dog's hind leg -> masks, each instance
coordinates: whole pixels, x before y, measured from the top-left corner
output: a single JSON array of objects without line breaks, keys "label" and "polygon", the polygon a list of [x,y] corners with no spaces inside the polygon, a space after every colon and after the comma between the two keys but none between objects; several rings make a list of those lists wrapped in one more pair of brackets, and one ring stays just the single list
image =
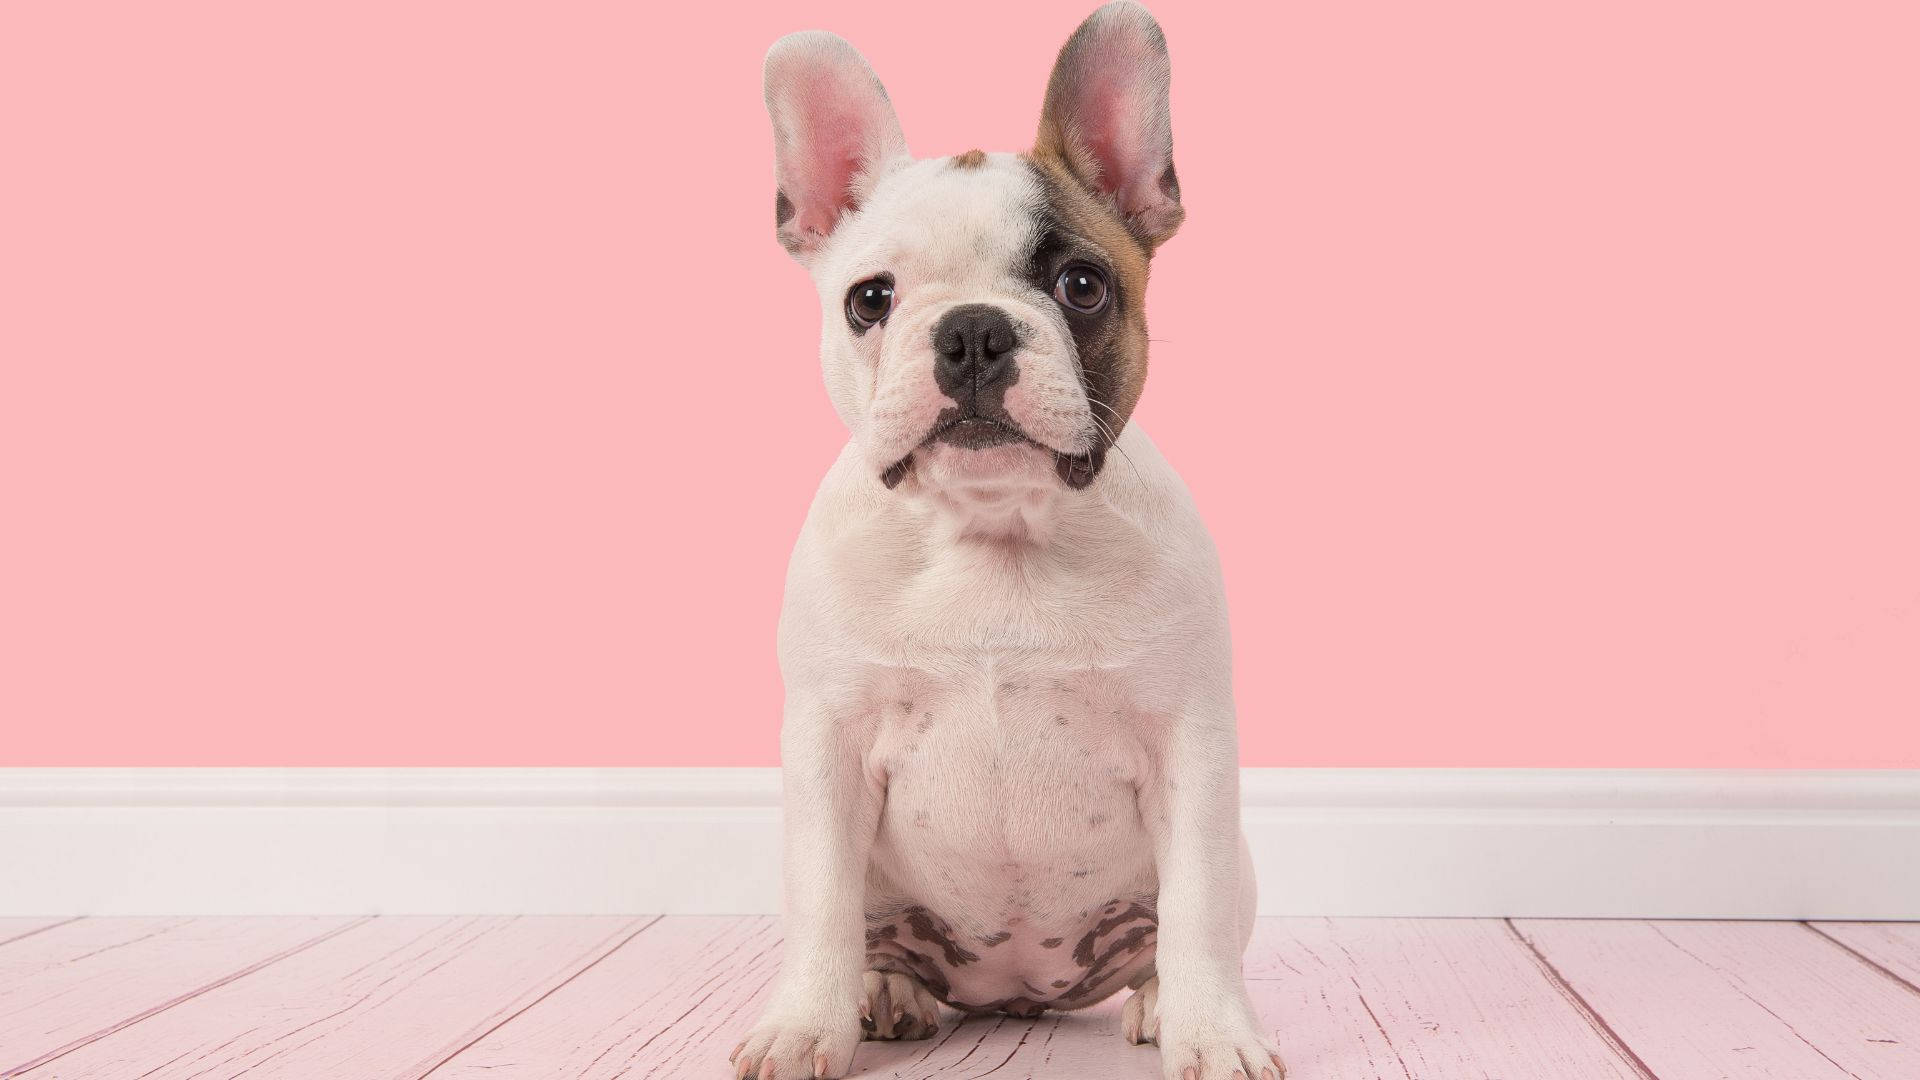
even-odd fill
[{"label": "dog's hind leg", "polygon": [[864,973],[862,1029],[866,1040],[927,1039],[939,1029],[939,1003],[916,976],[893,970],[869,970]]}]

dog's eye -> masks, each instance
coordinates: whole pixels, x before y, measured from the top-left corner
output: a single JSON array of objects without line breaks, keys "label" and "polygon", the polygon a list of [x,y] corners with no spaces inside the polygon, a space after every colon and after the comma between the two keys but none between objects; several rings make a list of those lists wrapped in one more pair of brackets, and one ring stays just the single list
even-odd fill
[{"label": "dog's eye", "polygon": [[1082,264],[1068,267],[1057,279],[1053,295],[1058,302],[1076,311],[1087,313],[1098,311],[1106,304],[1109,293],[1108,283],[1104,274],[1096,268]]},{"label": "dog's eye", "polygon": [[849,322],[857,329],[863,330],[883,321],[890,313],[894,304],[894,292],[892,280],[884,277],[875,277],[856,284],[849,292],[846,305]]}]

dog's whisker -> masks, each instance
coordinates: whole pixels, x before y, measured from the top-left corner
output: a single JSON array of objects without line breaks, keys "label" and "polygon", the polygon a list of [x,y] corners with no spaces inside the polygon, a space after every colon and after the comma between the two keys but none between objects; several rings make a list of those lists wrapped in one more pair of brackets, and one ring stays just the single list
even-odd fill
[{"label": "dog's whisker", "polygon": [[[1100,419],[1097,414],[1090,412],[1089,417],[1105,436],[1108,446],[1120,454],[1122,458],[1135,473],[1138,481],[1145,483],[1145,479],[1138,466],[1118,443],[1118,436],[1109,425]],[[1097,406],[1104,409],[1118,421],[1119,417],[1117,411],[1089,392],[1086,396],[1090,405]]]}]

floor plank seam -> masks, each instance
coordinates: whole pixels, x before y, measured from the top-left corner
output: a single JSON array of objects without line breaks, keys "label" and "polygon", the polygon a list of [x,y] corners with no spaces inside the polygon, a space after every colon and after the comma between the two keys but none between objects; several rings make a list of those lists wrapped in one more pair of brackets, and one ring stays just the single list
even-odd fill
[{"label": "floor plank seam", "polygon": [[620,950],[642,933],[665,919],[665,915],[655,915],[607,949],[532,1000],[455,1049],[419,1076],[416,1080],[424,1080],[484,1039],[527,1012]]},{"label": "floor plank seam", "polygon": [[229,984],[372,921],[376,916],[363,916],[227,975],[191,990],[91,1034],[72,1041],[20,1065],[0,1071],[0,1077],[15,1077],[39,1068],[49,1063],[219,988]]},{"label": "floor plank seam", "polygon": [[92,951],[69,958],[64,962],[68,964],[75,964],[99,955],[166,935],[191,924],[195,921],[190,918],[183,918],[178,921],[161,927],[141,936],[103,946]]},{"label": "floor plank seam", "polygon": [[75,916],[30,930],[0,941],[0,947],[10,944],[83,920],[86,916]]},{"label": "floor plank seam", "polygon": [[1662,1080],[1612,1027],[1610,1023],[1596,1010],[1585,999],[1534,944],[1520,931],[1510,917],[1502,920],[1514,939],[1529,955],[1546,980],[1566,999],[1626,1065],[1644,1080]]},{"label": "floor plank seam", "polygon": [[1862,953],[1845,942],[1806,921],[1801,921],[1800,925],[1850,955],[1860,962],[1901,986],[1910,992],[1920,996],[1920,986]]},{"label": "floor plank seam", "polygon": [[1857,1080],[1863,1080],[1831,1056],[1822,1048],[1807,1038],[1789,1021],[1773,1008],[1749,991],[1741,984],[1741,980],[1675,941],[1657,923],[1648,923],[1655,934],[1681,953],[1722,979],[1728,987],[1780,1024],[1786,1031],[1839,1071]]}]

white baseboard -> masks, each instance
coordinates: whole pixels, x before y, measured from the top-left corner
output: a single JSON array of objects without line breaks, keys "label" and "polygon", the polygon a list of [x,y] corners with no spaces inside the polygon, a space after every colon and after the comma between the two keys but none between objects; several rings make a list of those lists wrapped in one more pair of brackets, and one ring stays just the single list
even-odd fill
[{"label": "white baseboard", "polygon": [[[0,915],[360,913],[758,913],[778,910],[779,778],[773,769],[6,769],[0,781]],[[1920,772],[1250,769],[1244,775],[1245,826],[1259,866],[1262,913],[1295,915],[1515,916],[1920,919]]]}]

